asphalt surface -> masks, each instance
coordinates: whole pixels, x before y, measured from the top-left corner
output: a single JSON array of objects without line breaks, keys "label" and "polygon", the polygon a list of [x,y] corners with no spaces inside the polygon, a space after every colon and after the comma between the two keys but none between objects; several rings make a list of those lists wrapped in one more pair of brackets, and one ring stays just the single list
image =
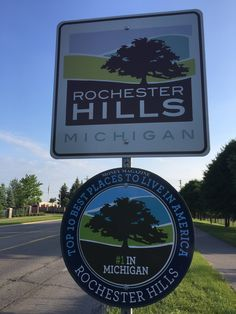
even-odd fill
[{"label": "asphalt surface", "polygon": [[200,230],[195,227],[196,243],[195,249],[199,251],[218,272],[228,281],[232,288],[236,290],[236,248],[227,244],[223,241],[219,240]]},{"label": "asphalt surface", "polygon": [[0,227],[0,313],[17,314],[30,314],[34,313],[41,314],[49,314],[53,313],[62,314],[99,314],[103,312],[103,306],[81,290],[68,273],[61,256],[59,241],[60,222],[47,222],[43,223]]}]

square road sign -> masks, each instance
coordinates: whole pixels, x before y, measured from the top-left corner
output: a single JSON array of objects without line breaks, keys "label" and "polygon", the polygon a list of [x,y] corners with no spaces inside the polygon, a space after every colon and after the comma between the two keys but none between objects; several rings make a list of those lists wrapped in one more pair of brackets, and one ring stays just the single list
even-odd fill
[{"label": "square road sign", "polygon": [[197,10],[162,13],[63,22],[58,25],[53,114],[51,145],[51,155],[56,158],[72,158],[142,156],[196,156],[208,154],[209,148],[207,106],[202,16],[201,12]]}]

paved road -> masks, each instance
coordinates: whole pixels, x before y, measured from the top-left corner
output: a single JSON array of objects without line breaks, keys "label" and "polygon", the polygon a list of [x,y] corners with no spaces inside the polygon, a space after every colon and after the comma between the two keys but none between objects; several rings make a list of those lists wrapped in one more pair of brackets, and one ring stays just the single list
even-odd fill
[{"label": "paved road", "polygon": [[0,227],[0,312],[11,314],[30,314],[34,313],[41,314],[49,314],[53,313],[62,314],[89,314],[94,313],[98,314],[102,312],[102,305],[88,296],[79,288],[68,273],[64,265],[61,255],[59,241],[59,236],[60,222],[47,222],[47,223],[20,225]]},{"label": "paved road", "polygon": [[212,264],[214,268],[218,270],[225,279],[229,282],[232,287],[236,290],[236,247],[231,246],[226,243],[211,236],[205,232],[195,228],[196,238],[196,250],[200,251],[205,258]]}]

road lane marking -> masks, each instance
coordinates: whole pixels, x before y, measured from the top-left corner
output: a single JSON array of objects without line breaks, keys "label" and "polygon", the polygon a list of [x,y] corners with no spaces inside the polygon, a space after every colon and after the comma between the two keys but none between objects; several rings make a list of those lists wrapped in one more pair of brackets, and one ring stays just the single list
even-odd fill
[{"label": "road lane marking", "polygon": [[20,232],[22,231],[16,232],[6,232],[2,234],[0,232],[0,240],[2,239],[11,238],[18,237],[18,236],[31,234],[40,233],[43,231],[41,230],[37,230],[35,231],[28,231]]},{"label": "road lane marking", "polygon": [[0,240],[3,239],[10,238],[12,238],[18,235],[9,235],[7,236],[0,236]]},{"label": "road lane marking", "polygon": [[49,223],[54,222],[52,223],[57,222],[61,222],[62,219],[60,217],[59,219],[49,220],[40,221],[28,222],[23,223],[20,225],[27,225],[34,224]]},{"label": "road lane marking", "polygon": [[39,233],[43,231],[41,230],[34,230],[30,231],[7,231],[3,233],[0,233],[0,238],[2,234],[3,236],[4,234],[4,236],[8,234],[13,236],[17,235],[21,234],[19,235],[30,234]]},{"label": "road lane marking", "polygon": [[12,249],[28,245],[29,244],[35,243],[41,241],[51,238],[54,238],[60,236],[57,234],[53,234],[55,235],[52,235],[41,238],[33,240],[27,242],[12,246],[2,249],[0,249],[0,252],[6,251]]},{"label": "road lane marking", "polygon": [[0,240],[3,239],[11,238],[15,238],[20,236],[22,235],[23,237],[26,233],[26,235],[31,234],[40,233],[43,231],[39,230],[35,230],[37,231],[21,232],[6,232],[3,234],[0,233]]},{"label": "road lane marking", "polygon": [[18,223],[14,223],[14,222],[9,224],[3,225],[5,224],[1,225],[0,223],[0,229],[4,228],[15,227],[28,225],[33,224],[37,224],[48,223],[53,222],[53,223],[57,222],[61,222],[62,219],[60,218],[58,219],[50,220],[38,221],[32,222]]}]

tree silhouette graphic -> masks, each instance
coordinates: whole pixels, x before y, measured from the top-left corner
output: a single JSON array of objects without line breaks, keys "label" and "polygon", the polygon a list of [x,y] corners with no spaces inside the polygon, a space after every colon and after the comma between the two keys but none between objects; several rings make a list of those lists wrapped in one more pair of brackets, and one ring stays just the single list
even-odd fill
[{"label": "tree silhouette graphic", "polygon": [[111,56],[101,68],[106,69],[111,73],[116,72],[120,75],[129,75],[138,79],[141,79],[141,85],[147,85],[147,76],[164,79],[170,79],[178,77],[186,76],[189,69],[182,64],[176,62],[179,61],[179,57],[169,48],[163,40],[151,39],[150,40],[146,38],[135,39],[130,46],[123,45],[115,54]]},{"label": "tree silhouette graphic", "polygon": [[124,198],[117,198],[112,205],[106,203],[95,216],[91,218],[89,222],[84,226],[91,228],[93,232],[100,232],[102,236],[109,237],[109,236],[122,242],[122,248],[128,248],[128,239],[132,239],[139,242],[147,244],[158,243],[163,243],[167,237],[167,234],[160,229],[156,228],[159,222],[151,213],[150,209],[146,208],[145,203],[137,200],[126,197]]}]

